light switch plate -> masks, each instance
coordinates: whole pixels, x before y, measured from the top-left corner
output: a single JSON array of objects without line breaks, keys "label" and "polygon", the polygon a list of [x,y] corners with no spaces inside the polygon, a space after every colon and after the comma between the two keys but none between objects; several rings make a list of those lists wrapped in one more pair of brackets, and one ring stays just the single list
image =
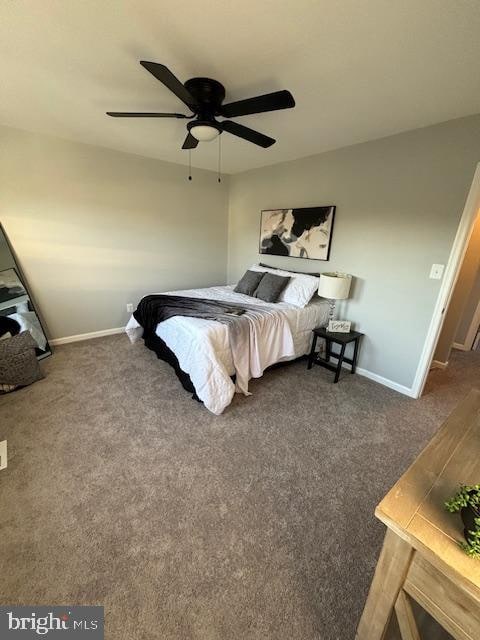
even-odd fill
[{"label": "light switch plate", "polygon": [[446,265],[440,264],[433,264],[431,268],[430,275],[430,279],[436,279],[440,280],[442,278],[445,266]]},{"label": "light switch plate", "polygon": [[5,469],[7,466],[7,440],[5,440],[0,442],[0,470]]},{"label": "light switch plate", "polygon": [[133,304],[131,303],[127,303],[126,308],[127,312],[132,312],[134,311]]}]

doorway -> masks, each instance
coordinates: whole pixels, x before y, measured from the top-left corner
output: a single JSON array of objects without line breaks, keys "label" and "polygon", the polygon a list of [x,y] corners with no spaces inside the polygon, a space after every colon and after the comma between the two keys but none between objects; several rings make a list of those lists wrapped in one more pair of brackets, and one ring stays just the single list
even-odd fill
[{"label": "doorway", "polygon": [[477,213],[470,238],[468,242],[457,280],[452,293],[451,300],[445,313],[445,318],[435,351],[432,363],[432,368],[446,368],[455,350],[470,351],[477,335],[479,322],[476,317],[477,309],[480,305],[480,213]]},{"label": "doorway", "polygon": [[[451,251],[438,297],[412,388],[412,396],[417,398],[421,396],[432,365],[447,368],[449,360],[438,360],[433,357],[437,355],[437,350],[442,344],[440,340],[444,327],[447,347],[444,352],[451,352],[448,347],[452,347],[460,325],[455,322],[463,320],[463,308],[462,303],[466,303],[471,290],[470,288],[467,295],[456,292],[456,287],[461,275],[470,241],[474,239],[474,232],[478,223],[480,235],[480,165],[478,163]],[[479,309],[475,309],[468,331],[468,338],[475,329],[471,325],[475,323],[475,315]],[[450,307],[455,310],[449,318]],[[447,343],[451,334],[451,344]],[[477,340],[474,335],[473,344]]]}]

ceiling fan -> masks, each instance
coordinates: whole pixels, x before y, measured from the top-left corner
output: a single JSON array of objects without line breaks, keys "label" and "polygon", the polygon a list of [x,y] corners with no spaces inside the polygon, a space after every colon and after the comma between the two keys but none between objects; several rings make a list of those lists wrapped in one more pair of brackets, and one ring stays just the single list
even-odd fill
[{"label": "ceiling fan", "polygon": [[179,113],[131,112],[107,112],[108,116],[117,117],[166,118],[178,118],[191,120],[187,125],[188,133],[181,149],[192,149],[197,147],[199,141],[211,141],[224,131],[253,143],[264,148],[269,147],[275,143],[274,139],[228,119],[220,121],[215,120],[217,116],[228,118],[290,108],[295,106],[294,98],[289,91],[285,90],[275,92],[226,104],[222,104],[225,97],[225,88],[220,82],[207,78],[192,78],[182,84],[165,65],[147,61],[140,61],[141,65],[169,89],[189,108],[193,115],[187,115]]}]

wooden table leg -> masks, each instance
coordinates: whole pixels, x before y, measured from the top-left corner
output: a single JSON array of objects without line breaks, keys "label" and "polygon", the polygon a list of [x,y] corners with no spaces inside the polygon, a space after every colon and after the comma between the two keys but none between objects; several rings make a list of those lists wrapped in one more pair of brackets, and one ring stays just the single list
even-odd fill
[{"label": "wooden table leg", "polygon": [[358,356],[359,345],[360,337],[357,337],[354,342],[354,347],[353,362],[351,368],[351,374],[355,374],[356,368]]},{"label": "wooden table leg", "polygon": [[382,640],[385,634],[400,591],[403,585],[413,554],[413,548],[388,528],[377,565],[363,613],[357,629],[356,640]]},{"label": "wooden table leg", "polygon": [[415,619],[409,598],[403,589],[401,589],[395,603],[395,610],[401,634],[402,640],[421,640],[419,631]]},{"label": "wooden table leg", "polygon": [[338,362],[337,369],[335,374],[334,383],[337,383],[339,379],[342,368],[343,360],[345,352],[346,345],[342,344],[340,353],[338,357]]},{"label": "wooden table leg", "polygon": [[314,334],[312,342],[311,350],[309,355],[308,364],[308,369],[312,368],[316,353],[315,352],[316,344],[317,340],[317,336],[318,335]]}]

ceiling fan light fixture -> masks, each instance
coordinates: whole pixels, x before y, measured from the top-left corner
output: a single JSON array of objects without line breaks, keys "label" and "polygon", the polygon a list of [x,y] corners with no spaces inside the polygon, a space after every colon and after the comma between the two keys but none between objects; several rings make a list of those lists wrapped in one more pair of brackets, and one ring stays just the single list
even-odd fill
[{"label": "ceiling fan light fixture", "polygon": [[[143,60],[139,63],[154,77],[175,95],[190,111],[191,115],[180,113],[146,112],[106,112],[109,116],[117,118],[173,118],[186,119],[190,121],[187,125],[188,133],[181,148],[185,150],[195,149],[200,141],[211,141],[218,138],[219,134],[225,132],[266,149],[275,143],[275,139],[229,119],[238,117],[291,108],[295,106],[295,101],[289,90],[281,90],[225,104],[224,101],[226,93],[225,88],[221,83],[213,79],[205,77],[190,78],[183,83],[163,64]],[[219,116],[226,119],[219,123],[214,119]]]},{"label": "ceiling fan light fixture", "polygon": [[199,120],[188,123],[187,127],[191,135],[197,140],[202,142],[205,141],[211,141],[215,139],[223,131],[217,123],[209,121],[200,121]]}]

